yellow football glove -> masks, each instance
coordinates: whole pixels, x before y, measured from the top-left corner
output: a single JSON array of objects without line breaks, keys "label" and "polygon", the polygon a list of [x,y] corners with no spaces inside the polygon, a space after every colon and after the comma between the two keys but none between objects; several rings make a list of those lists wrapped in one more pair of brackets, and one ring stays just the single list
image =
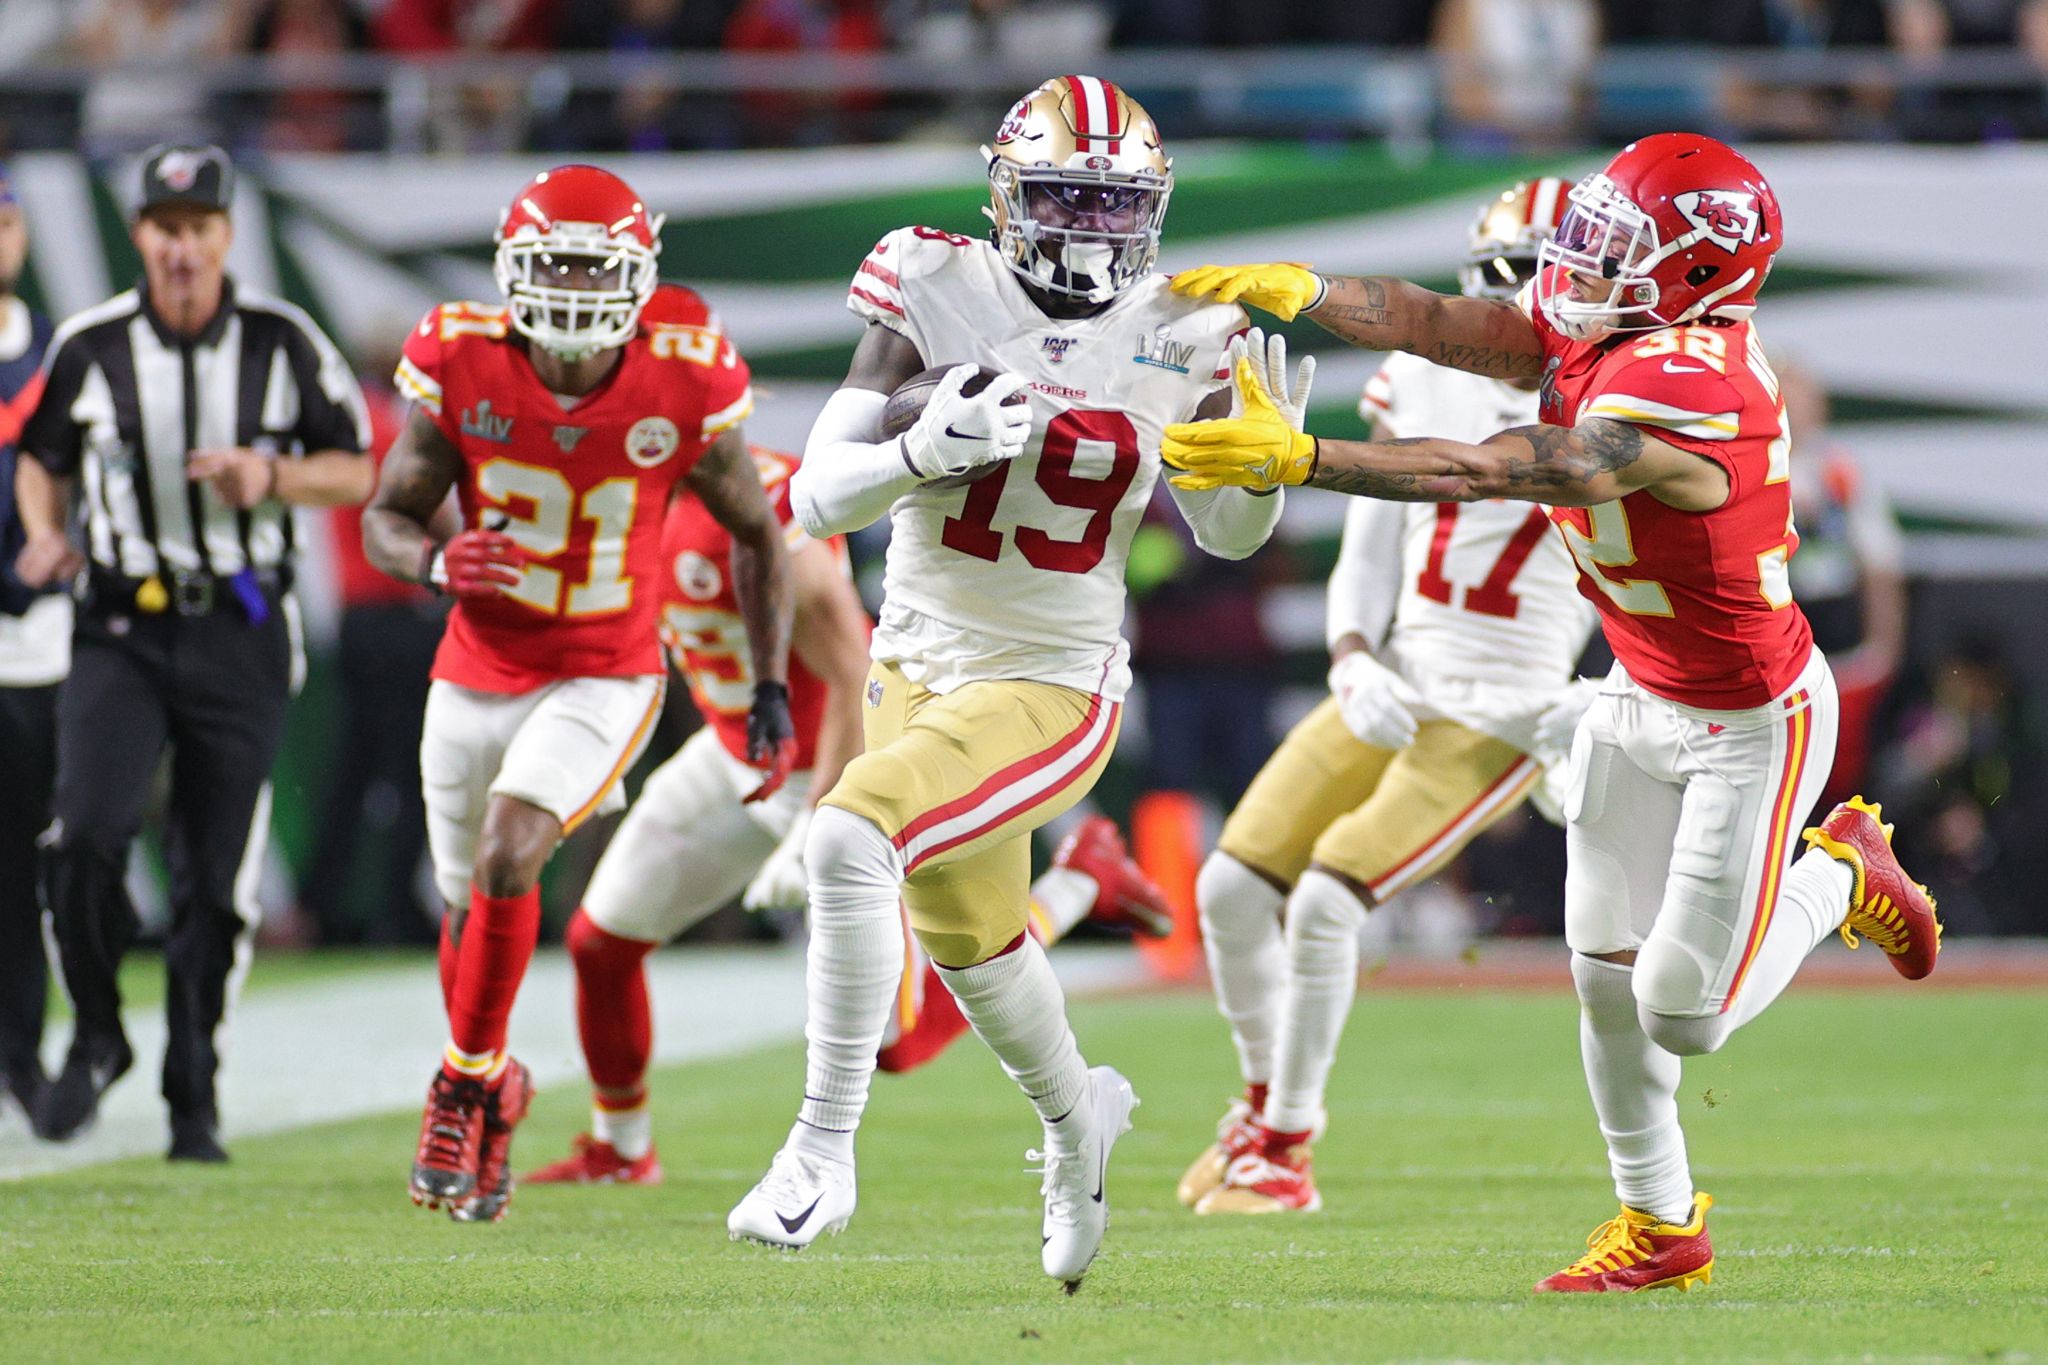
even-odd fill
[{"label": "yellow football glove", "polygon": [[1317,274],[1303,263],[1279,263],[1233,266],[1202,266],[1178,273],[1171,280],[1172,291],[1190,297],[1209,297],[1220,303],[1241,303],[1268,312],[1287,322],[1316,299],[1323,286]]},{"label": "yellow football glove", "polygon": [[1194,491],[1235,485],[1260,490],[1306,482],[1317,466],[1316,439],[1293,428],[1260,382],[1253,361],[1240,354],[1234,372],[1243,415],[1231,418],[1169,425],[1165,430],[1161,454],[1167,465],[1184,472],[1172,476],[1173,486]]}]

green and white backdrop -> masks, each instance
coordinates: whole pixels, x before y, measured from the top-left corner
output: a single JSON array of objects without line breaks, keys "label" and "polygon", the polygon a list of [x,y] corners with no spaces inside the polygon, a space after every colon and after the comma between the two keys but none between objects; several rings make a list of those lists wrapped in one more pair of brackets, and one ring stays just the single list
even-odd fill
[{"label": "green and white backdrop", "polygon": [[[1815,369],[1835,393],[1838,431],[1904,515],[1915,578],[1951,584],[2048,576],[2048,261],[2039,244],[2048,213],[2048,148],[1920,149],[1815,146],[1772,148],[1761,159],[1784,203],[1788,236],[1760,322],[1769,345]],[[842,306],[846,280],[875,238],[907,222],[978,233],[986,192],[972,147],[916,145],[869,149],[611,158],[666,220],[663,273],[699,287],[720,311],[757,373],[760,410],[749,426],[759,440],[799,447],[815,407],[841,374],[858,325]],[[359,356],[391,356],[409,323],[440,298],[493,298],[488,243],[501,203],[543,163],[527,156],[460,159],[287,156],[243,168],[233,268],[242,281],[296,300]],[[1466,226],[1481,197],[1526,173],[1580,174],[1594,158],[1530,162],[1397,158],[1381,150],[1210,143],[1176,147],[1178,184],[1167,221],[1164,269],[1208,261],[1294,259],[1334,271],[1400,274],[1449,288]],[[138,270],[125,225],[134,168],[48,154],[21,157],[12,168],[34,235],[27,295],[60,317],[130,283]],[[1322,355],[1314,423],[1328,434],[1356,430],[1355,397],[1378,357],[1337,347],[1310,324],[1289,335]],[[1329,562],[1342,500],[1309,496],[1290,500],[1285,531],[1311,574]],[[1275,633],[1307,654],[1319,644],[1320,592],[1307,583],[1276,603]],[[308,605],[317,642],[324,619],[317,548]],[[288,844],[296,819],[288,780],[281,791]]]}]

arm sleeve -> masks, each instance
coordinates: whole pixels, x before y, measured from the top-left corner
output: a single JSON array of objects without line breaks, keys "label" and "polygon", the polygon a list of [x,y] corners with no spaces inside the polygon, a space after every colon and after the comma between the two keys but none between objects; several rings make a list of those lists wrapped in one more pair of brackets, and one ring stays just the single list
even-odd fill
[{"label": "arm sleeve", "polygon": [[1283,509],[1284,492],[1277,489],[1268,495],[1256,495],[1245,489],[1228,487],[1204,490],[1188,490],[1169,485],[1170,492],[1200,549],[1209,554],[1227,560],[1245,559],[1266,543],[1277,525]]},{"label": "arm sleeve", "polygon": [[82,431],[70,415],[91,365],[75,340],[67,337],[52,348],[45,360],[43,389],[20,434],[17,445],[21,453],[30,456],[52,474],[66,478],[78,472],[82,447]]},{"label": "arm sleeve", "polygon": [[919,483],[917,476],[904,461],[900,438],[880,442],[881,417],[889,396],[875,391],[843,387],[831,394],[813,424],[800,467],[791,480],[791,499],[797,522],[807,535],[819,539],[860,529],[884,516],[896,500]]},{"label": "arm sleeve", "polygon": [[294,375],[300,390],[299,438],[308,451],[338,450],[360,453],[369,449],[371,442],[370,419],[362,391],[342,354],[309,318],[296,326],[292,360]]},{"label": "arm sleeve", "polygon": [[1333,649],[1343,635],[1356,633],[1375,649],[1386,639],[1394,618],[1402,584],[1402,533],[1407,511],[1405,504],[1355,497],[1347,507],[1338,560],[1329,583],[1327,595],[1326,644]]}]

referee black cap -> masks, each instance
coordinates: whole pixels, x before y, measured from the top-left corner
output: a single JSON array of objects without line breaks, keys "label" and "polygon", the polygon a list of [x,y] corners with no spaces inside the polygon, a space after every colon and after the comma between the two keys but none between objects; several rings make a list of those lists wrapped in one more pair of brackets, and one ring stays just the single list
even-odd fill
[{"label": "referee black cap", "polygon": [[138,212],[144,213],[163,205],[188,204],[225,213],[229,208],[234,190],[234,170],[228,154],[219,146],[198,144],[160,144],[145,153],[142,174],[142,193]]}]

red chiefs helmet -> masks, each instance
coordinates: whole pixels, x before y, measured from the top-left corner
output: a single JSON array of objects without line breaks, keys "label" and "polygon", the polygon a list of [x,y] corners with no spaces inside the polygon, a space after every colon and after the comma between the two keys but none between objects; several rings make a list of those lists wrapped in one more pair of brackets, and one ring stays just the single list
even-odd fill
[{"label": "red chiefs helmet", "polygon": [[570,164],[542,172],[516,195],[500,220],[494,267],[496,279],[508,302],[511,326],[528,340],[567,361],[626,343],[635,333],[641,309],[655,290],[662,215],[649,213],[639,196],[620,178],[595,166]]},{"label": "red chiefs helmet", "polygon": [[[1782,239],[1782,217],[1773,191],[1752,162],[1719,141],[1699,134],[1663,133],[1629,144],[1602,171],[1586,177],[1569,191],[1569,208],[1551,240],[1541,246],[1534,296],[1550,322],[1568,337],[1587,341],[1615,332],[1651,330],[1706,319],[1734,321],[1749,317]],[[1607,299],[1596,301],[1576,296],[1573,274],[1609,279],[1617,285]]]}]

